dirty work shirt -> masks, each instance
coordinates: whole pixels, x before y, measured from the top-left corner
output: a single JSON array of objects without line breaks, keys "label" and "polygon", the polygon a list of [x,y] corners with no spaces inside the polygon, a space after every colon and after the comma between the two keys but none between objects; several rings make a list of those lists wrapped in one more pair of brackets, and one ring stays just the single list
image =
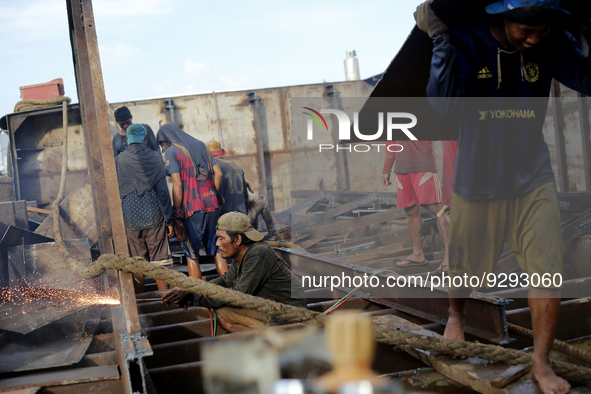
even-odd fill
[{"label": "dirty work shirt", "polygon": [[217,159],[217,163],[221,170],[223,175],[223,177],[219,192],[224,199],[224,203],[221,208],[220,216],[228,212],[236,211],[244,214],[248,214],[248,192],[244,175],[244,172],[238,165],[231,161],[224,158],[218,157]]},{"label": "dirty work shirt", "polygon": [[[519,127],[503,127],[502,119],[479,121],[478,102],[471,97],[487,97],[493,110],[495,102],[502,104],[500,98],[521,97],[541,97],[548,98],[553,77],[570,88],[591,95],[591,62],[581,50],[577,42],[561,27],[553,26],[549,34],[529,50],[522,52],[509,48],[504,48],[491,34],[488,20],[481,20],[466,26],[458,27],[433,39],[434,46],[427,95],[435,111],[442,116],[460,116],[459,146],[454,183],[454,193],[465,199],[478,200],[504,198],[512,199],[525,195],[538,187],[554,180],[548,147],[544,140],[542,129],[547,105],[542,105],[535,111],[535,118],[517,120]],[[521,106],[515,110],[530,110],[534,104],[528,100],[520,100]]]},{"label": "dirty work shirt", "polygon": [[[286,262],[277,255],[272,247],[264,242],[257,242],[250,246],[246,252],[241,262],[232,260],[231,268],[221,277],[214,279],[210,282],[220,286],[274,301],[298,307],[307,307],[303,289],[300,282],[290,270]],[[218,308],[223,304],[195,294],[195,302],[201,306]]]},{"label": "dirty work shirt", "polygon": [[[128,145],[126,136],[122,135],[118,133],[112,138],[112,145],[115,158],[117,156],[126,149]],[[146,124],[141,124],[146,130],[147,145],[151,150],[159,152],[159,147],[156,141],[153,131],[150,126]]]},{"label": "dirty work shirt", "polygon": [[121,200],[124,220],[126,228],[133,231],[146,230],[155,226],[163,222],[167,217],[166,225],[173,225],[172,207],[170,202],[170,198],[167,185],[165,178],[162,178],[155,187],[140,196],[136,190],[128,194]]},{"label": "dirty work shirt", "polygon": [[[170,176],[171,174],[176,173],[180,174],[183,187],[183,200],[182,205],[185,215],[185,219],[189,218],[196,212],[211,212],[219,209],[219,205],[211,177],[211,172],[207,179],[202,181],[195,178],[195,169],[190,159],[177,147],[172,146],[166,150],[165,154],[166,174]],[[212,158],[212,166],[217,165],[216,159]]]},{"label": "dirty work shirt", "polygon": [[[432,151],[432,141],[395,141],[386,144],[389,146],[397,143],[402,146],[403,150],[399,152],[391,152],[386,149],[385,158],[383,169],[383,174],[390,174],[392,170],[392,166],[395,162],[394,169],[394,173],[399,174],[429,172],[436,173],[436,169]],[[389,148],[393,150],[400,150],[400,147],[394,147],[398,149]]]}]

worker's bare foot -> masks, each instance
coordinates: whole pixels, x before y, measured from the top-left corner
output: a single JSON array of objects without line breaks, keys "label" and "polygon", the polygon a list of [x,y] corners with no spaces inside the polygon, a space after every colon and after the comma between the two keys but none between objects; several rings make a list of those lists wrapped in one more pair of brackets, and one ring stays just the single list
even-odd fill
[{"label": "worker's bare foot", "polygon": [[450,311],[446,326],[444,333],[444,338],[449,339],[464,341],[465,340],[464,333],[464,325],[463,316],[457,313],[453,313],[450,309]]},{"label": "worker's bare foot", "polygon": [[532,373],[533,378],[537,381],[542,393],[547,394],[566,394],[570,392],[571,388],[570,384],[565,380],[557,376],[550,366],[547,361],[538,361],[534,358],[533,362]]}]

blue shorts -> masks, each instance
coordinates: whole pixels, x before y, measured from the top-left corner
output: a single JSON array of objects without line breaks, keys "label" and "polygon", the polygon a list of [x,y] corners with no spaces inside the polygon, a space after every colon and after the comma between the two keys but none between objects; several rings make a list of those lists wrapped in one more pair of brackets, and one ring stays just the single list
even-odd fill
[{"label": "blue shorts", "polygon": [[201,245],[203,243],[205,250],[207,256],[215,256],[217,251],[216,242],[216,228],[219,216],[219,209],[211,212],[196,212],[190,217],[185,219],[184,222],[187,234],[187,240],[181,243],[186,256],[194,260],[198,258]]}]

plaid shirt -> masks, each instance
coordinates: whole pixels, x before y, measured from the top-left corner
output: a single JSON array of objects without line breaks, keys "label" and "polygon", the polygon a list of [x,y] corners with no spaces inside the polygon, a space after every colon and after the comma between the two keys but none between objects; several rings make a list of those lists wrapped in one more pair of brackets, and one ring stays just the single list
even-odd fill
[{"label": "plaid shirt", "polygon": [[[167,176],[176,173],[180,174],[183,187],[183,200],[182,207],[185,213],[185,219],[190,217],[196,212],[211,212],[219,209],[219,205],[215,190],[211,177],[203,181],[198,181],[195,176],[195,172],[193,164],[189,158],[177,147],[171,146],[165,153]],[[215,158],[211,164],[216,165]]]}]

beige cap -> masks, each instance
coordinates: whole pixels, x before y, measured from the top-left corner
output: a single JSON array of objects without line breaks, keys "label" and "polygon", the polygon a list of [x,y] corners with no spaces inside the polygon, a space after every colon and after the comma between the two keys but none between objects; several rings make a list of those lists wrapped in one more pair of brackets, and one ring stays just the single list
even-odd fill
[{"label": "beige cap", "polygon": [[254,229],[248,216],[242,213],[236,212],[230,212],[221,216],[218,221],[217,226],[217,230],[224,231],[239,232],[243,233],[251,240],[257,242],[262,240],[263,236],[261,233]]},{"label": "beige cap", "polygon": [[213,156],[224,156],[226,155],[226,151],[224,150],[219,142],[214,140],[212,140],[208,142],[207,141],[206,145],[211,152]]}]

